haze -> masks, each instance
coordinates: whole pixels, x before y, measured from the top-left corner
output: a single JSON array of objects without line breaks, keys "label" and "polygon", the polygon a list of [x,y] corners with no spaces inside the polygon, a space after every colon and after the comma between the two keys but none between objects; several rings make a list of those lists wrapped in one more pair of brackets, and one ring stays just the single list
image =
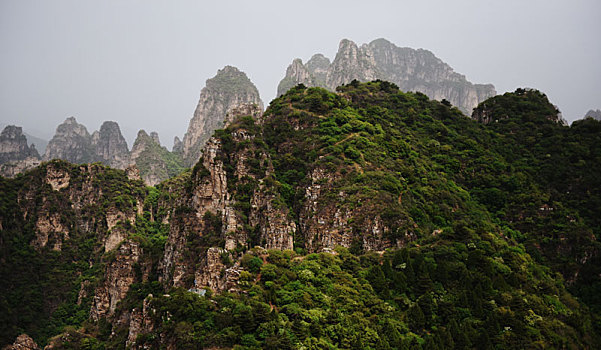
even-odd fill
[{"label": "haze", "polygon": [[137,130],[158,131],[163,144],[171,148],[174,136],[183,136],[195,109],[199,94],[206,81],[225,65],[233,65],[244,71],[259,89],[266,106],[275,96],[277,85],[293,59],[299,57],[305,61],[318,51],[333,60],[341,38],[347,38],[361,44],[383,36],[398,46],[428,49],[473,83],[493,83],[499,94],[522,86],[536,88],[546,93],[568,121],[579,119],[590,109],[601,108],[601,4],[598,0],[584,1],[486,1],[480,0],[448,1],[217,1],[210,3],[198,1],[4,1],[0,2],[0,123],[21,125],[29,134],[50,139],[59,123],[73,115],[92,132],[105,120],[118,121],[131,149]]}]

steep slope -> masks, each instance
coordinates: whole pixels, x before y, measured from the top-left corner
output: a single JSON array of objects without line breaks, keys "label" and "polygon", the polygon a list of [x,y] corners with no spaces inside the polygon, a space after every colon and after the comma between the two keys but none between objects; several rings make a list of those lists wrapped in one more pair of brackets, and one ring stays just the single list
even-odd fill
[{"label": "steep slope", "polygon": [[245,74],[234,67],[227,66],[217,72],[216,76],[206,81],[206,86],[202,89],[197,107],[191,120],[187,131],[183,139],[183,152],[186,165],[191,166],[195,164],[199,159],[201,150],[205,143],[215,130],[223,126],[223,121],[226,114],[230,109],[244,103],[255,103],[262,111],[263,105],[260,99],[258,90]]},{"label": "steep slope", "polygon": [[[51,343],[55,349],[74,347],[188,348],[237,347],[278,349],[295,348],[597,348],[600,343],[597,315],[587,308],[594,305],[594,288],[580,301],[567,290],[596,275],[584,269],[597,255],[598,219],[591,210],[601,195],[590,187],[598,181],[600,123],[590,118],[569,128],[547,119],[547,115],[516,114],[485,125],[469,118],[444,103],[431,101],[422,93],[401,93],[396,85],[381,81],[362,83],[355,81],[333,93],[320,88],[293,87],[287,94],[273,101],[263,115],[246,108],[233,109],[224,128],[213,133],[194,168],[155,187],[137,191],[140,182],[126,181],[124,173],[108,169],[115,181],[89,187],[92,193],[106,193],[106,209],[94,215],[72,212],[62,194],[75,195],[87,209],[86,194],[77,192],[81,168],[53,163],[13,180],[2,180],[4,199],[1,207],[2,248],[19,246],[25,253],[4,252],[12,263],[1,275],[13,286],[32,271],[11,275],[11,266],[28,267],[18,262],[45,252],[77,262],[66,250],[76,233],[63,233],[70,223],[51,216],[56,211],[85,222],[96,217],[109,223],[109,208],[118,202],[126,219],[136,210],[135,223],[115,224],[113,238],[104,231],[87,230],[102,262],[97,275],[85,271],[77,282],[90,285],[87,304],[78,308],[74,292],[61,315],[72,315],[89,306],[91,319],[58,323]],[[3,331],[2,342],[10,345],[23,330],[45,344],[46,340],[32,325]],[[3,293],[1,305],[28,305],[39,296],[20,292],[16,295]],[[575,188],[566,192],[561,174],[577,178]],[[535,110],[547,110],[547,99],[531,98]],[[549,253],[556,248],[567,265],[564,269]],[[54,201],[61,203],[54,212],[24,209],[51,207]],[[32,229],[41,220],[47,236]],[[557,161],[563,165],[555,170],[548,167]]]},{"label": "steep slope", "polygon": [[160,141],[157,133],[152,131],[149,136],[144,130],[140,130],[135,141],[131,151],[130,160],[139,170],[141,177],[147,185],[154,186],[160,182],[181,173],[184,169],[183,165],[183,161],[180,154],[170,152],[164,147],[160,145]]},{"label": "steep slope", "polygon": [[315,55],[303,66],[301,59],[295,59],[288,68],[285,77],[278,86],[278,95],[281,95],[294,86],[301,83],[307,86],[317,86],[326,88],[333,91],[337,86],[348,83],[355,79],[361,81],[368,81],[379,79],[392,82],[399,86],[402,91],[418,91],[424,93],[432,99],[441,100],[445,99],[467,114],[471,114],[472,109],[485,99],[496,94],[494,86],[473,84],[466,80],[465,76],[454,72],[452,68],[428,51],[422,49],[400,48],[384,39],[378,39],[359,47],[350,40],[343,39],[340,43],[336,57],[332,63],[322,55]]},{"label": "steep slope", "polygon": [[[114,306],[128,289],[133,279],[126,283],[125,276],[135,276],[134,263],[122,264],[117,271],[119,283],[102,278],[105,269],[122,260],[118,252],[130,247],[140,255],[144,249],[140,243],[129,241],[128,237],[135,234],[136,215],[142,212],[146,190],[142,182],[129,180],[123,171],[103,167],[99,165],[75,165],[56,160],[42,165],[18,178],[9,180],[0,178],[1,195],[0,246],[0,274],[2,281],[0,288],[1,301],[0,306],[0,335],[3,344],[25,330],[38,341],[44,343],[48,338],[61,332],[65,326],[78,326],[92,313],[105,314],[114,311]],[[95,289],[107,292],[94,295]]]}]

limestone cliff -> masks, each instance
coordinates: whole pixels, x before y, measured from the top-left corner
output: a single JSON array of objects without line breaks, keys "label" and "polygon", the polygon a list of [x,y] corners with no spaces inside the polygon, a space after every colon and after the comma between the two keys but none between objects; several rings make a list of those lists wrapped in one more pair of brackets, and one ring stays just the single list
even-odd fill
[{"label": "limestone cliff", "polygon": [[317,86],[326,88],[333,91],[336,87],[348,83],[353,80],[368,81],[379,79],[391,82],[399,86],[402,91],[416,91],[421,92],[433,99],[441,100],[445,99],[465,113],[469,115],[474,107],[487,98],[496,95],[494,86],[490,85],[473,84],[466,80],[465,76],[454,72],[452,68],[429,51],[421,49],[401,48],[384,39],[378,39],[359,47],[350,40],[344,39],[340,42],[339,48],[334,60],[330,65],[328,59],[320,55],[315,55],[304,66],[298,58],[287,69],[286,76],[278,87],[278,95],[285,93],[289,88],[301,83],[307,86]]},{"label": "limestone cliff", "polygon": [[206,81],[206,86],[202,89],[197,107],[193,117],[190,121],[188,129],[183,139],[183,151],[186,165],[191,166],[198,161],[202,149],[205,143],[216,129],[223,127],[223,121],[228,110],[241,104],[246,103],[255,103],[262,111],[263,107],[258,90],[246,75],[246,74],[231,66],[227,66],[217,72],[216,76]]}]

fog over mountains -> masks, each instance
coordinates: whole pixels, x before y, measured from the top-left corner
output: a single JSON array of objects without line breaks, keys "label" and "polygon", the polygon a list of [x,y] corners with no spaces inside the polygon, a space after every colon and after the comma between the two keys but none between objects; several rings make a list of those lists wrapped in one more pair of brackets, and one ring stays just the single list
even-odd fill
[{"label": "fog over mountains", "polygon": [[203,83],[227,64],[245,72],[260,92],[266,105],[276,96],[276,88],[293,59],[299,57],[306,63],[317,51],[333,61],[341,38],[348,38],[359,45],[383,37],[400,47],[429,50],[473,83],[493,83],[498,93],[513,91],[518,87],[531,87],[544,91],[569,122],[581,118],[588,109],[599,109],[601,44],[596,36],[601,30],[599,18],[601,3],[590,0],[546,4],[511,1],[484,3],[472,0],[459,3],[436,1],[410,4],[378,1],[374,6],[359,3],[307,1],[305,5],[292,7],[274,1],[214,3],[186,1],[173,5],[151,0],[140,6],[134,2],[104,2],[78,3],[63,0],[37,3],[7,0],[0,3],[0,40],[3,46],[0,69],[0,123],[23,126],[23,131],[48,140],[53,136],[55,127],[71,115],[90,130],[98,130],[104,120],[117,120],[130,149],[140,128],[157,131],[169,149],[174,136],[182,137],[193,114]]}]

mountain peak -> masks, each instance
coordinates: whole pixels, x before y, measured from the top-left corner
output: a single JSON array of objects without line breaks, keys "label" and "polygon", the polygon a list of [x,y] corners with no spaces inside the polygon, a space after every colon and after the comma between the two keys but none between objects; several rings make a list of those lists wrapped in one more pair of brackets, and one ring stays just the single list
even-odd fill
[{"label": "mountain peak", "polygon": [[199,99],[194,115],[190,121],[188,129],[183,139],[183,153],[186,164],[190,166],[196,163],[200,157],[201,150],[205,143],[216,129],[223,127],[227,111],[234,107],[244,103],[255,103],[263,110],[263,104],[260,98],[258,90],[245,73],[232,66],[225,66],[223,69],[219,70],[214,77],[206,81],[206,85],[201,91]]},{"label": "mountain peak", "polygon": [[380,38],[359,46],[349,39],[342,39],[339,44],[339,48],[334,60],[330,63],[324,56],[320,57],[318,69],[313,58],[302,67],[296,61],[288,67],[286,75],[278,87],[278,96],[284,94],[288,89],[301,83],[308,87],[317,86],[326,88],[333,91],[340,85],[347,84],[353,80],[368,81],[379,79],[391,82],[399,86],[402,91],[419,91],[436,100],[446,99],[465,113],[471,114],[472,109],[485,99],[496,94],[494,86],[474,84],[466,80],[465,76],[458,73],[428,50],[398,47],[384,38]]}]

